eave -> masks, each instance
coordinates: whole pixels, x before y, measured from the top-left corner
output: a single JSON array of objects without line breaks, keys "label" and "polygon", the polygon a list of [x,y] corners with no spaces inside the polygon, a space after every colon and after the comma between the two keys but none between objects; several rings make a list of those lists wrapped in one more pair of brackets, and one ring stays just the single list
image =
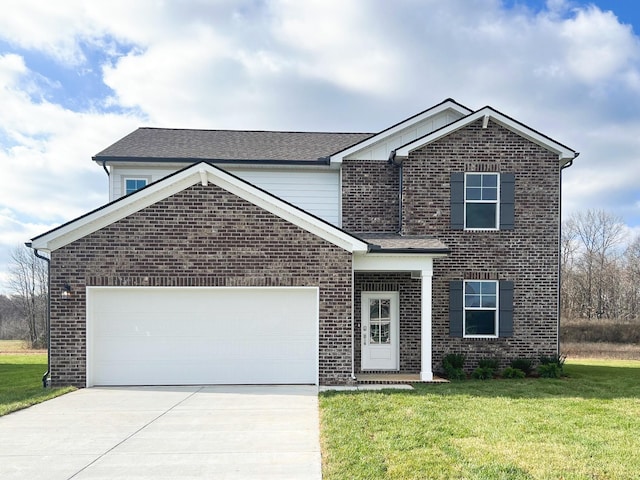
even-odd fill
[{"label": "eave", "polygon": [[462,118],[413,141],[406,144],[396,149],[395,153],[396,157],[407,158],[410,152],[430,143],[442,138],[472,123],[482,119],[483,123],[483,129],[487,127],[489,121],[494,122],[535,143],[551,151],[557,153],[560,165],[563,166],[577,157],[579,153],[568,147],[510,117],[496,110],[491,107],[487,106]]}]

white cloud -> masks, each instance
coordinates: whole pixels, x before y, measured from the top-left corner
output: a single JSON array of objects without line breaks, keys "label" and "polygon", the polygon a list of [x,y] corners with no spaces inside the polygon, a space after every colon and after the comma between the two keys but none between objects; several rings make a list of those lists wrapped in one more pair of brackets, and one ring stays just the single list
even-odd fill
[{"label": "white cloud", "polygon": [[564,21],[560,30],[560,35],[567,41],[567,64],[570,71],[578,78],[587,83],[592,83],[610,79],[614,75],[638,67],[632,63],[637,62],[639,55],[638,49],[639,45],[638,40],[633,34],[631,26],[621,24],[612,12],[603,12],[593,5],[584,10],[578,10],[575,17]]},{"label": "white cloud", "polygon": [[[568,212],[583,208],[605,207],[623,213],[628,222],[640,224],[636,178],[640,178],[638,133],[640,129],[640,43],[630,26],[621,24],[613,14],[565,0],[548,0],[546,9],[536,12],[520,5],[508,10],[500,0],[401,1],[372,0],[254,1],[150,0],[97,2],[21,0],[5,7],[0,18],[0,39],[23,52],[0,52],[0,206],[5,217],[0,249],[40,226],[49,226],[71,218],[101,204],[107,198],[106,175],[89,158],[139,125],[212,128],[373,131],[382,129],[450,96],[474,109],[489,104],[583,153],[565,174],[564,204]],[[24,60],[25,51],[39,52],[78,74],[94,69],[113,93],[82,113],[52,102],[43,89],[62,81]],[[104,65],[91,64],[91,49],[103,50]]]}]

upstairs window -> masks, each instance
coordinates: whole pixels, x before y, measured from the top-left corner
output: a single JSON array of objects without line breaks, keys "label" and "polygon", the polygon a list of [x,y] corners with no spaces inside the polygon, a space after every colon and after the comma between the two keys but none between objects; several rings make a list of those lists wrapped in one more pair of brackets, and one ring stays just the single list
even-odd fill
[{"label": "upstairs window", "polygon": [[452,172],[450,180],[450,212],[451,230],[513,230],[515,226],[515,175],[511,173],[500,173]]},{"label": "upstairs window", "polygon": [[465,176],[465,229],[498,229],[499,197],[499,174],[495,173],[467,173]]},{"label": "upstairs window", "polygon": [[147,184],[147,179],[139,178],[126,178],[124,182],[125,184],[125,195],[128,195],[146,186]]}]

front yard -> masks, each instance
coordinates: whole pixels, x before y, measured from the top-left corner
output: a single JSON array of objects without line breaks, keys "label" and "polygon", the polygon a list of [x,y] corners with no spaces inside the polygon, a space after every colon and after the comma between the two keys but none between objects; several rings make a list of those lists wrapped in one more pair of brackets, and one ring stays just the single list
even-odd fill
[{"label": "front yard", "polygon": [[[43,374],[46,370],[47,353],[31,353],[27,350],[23,353],[2,353],[3,349],[0,348],[0,416],[45,401],[75,389],[71,387],[59,389],[44,389],[41,380]],[[9,343],[5,341],[0,346],[8,347]]]},{"label": "front yard", "polygon": [[636,479],[640,469],[640,361],[576,360],[566,362],[565,370],[569,377],[558,380],[542,379],[467,381],[448,384],[419,385],[415,391],[355,392],[328,392],[320,395],[322,451],[324,479],[613,479]]}]

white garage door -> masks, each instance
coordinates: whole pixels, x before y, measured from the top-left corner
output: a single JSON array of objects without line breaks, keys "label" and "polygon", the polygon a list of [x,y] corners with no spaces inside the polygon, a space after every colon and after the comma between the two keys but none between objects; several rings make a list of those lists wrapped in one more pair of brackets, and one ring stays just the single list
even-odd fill
[{"label": "white garage door", "polygon": [[87,292],[87,385],[269,384],[288,383],[317,384],[318,320],[318,289],[309,287],[274,288],[212,287],[88,287]]}]

